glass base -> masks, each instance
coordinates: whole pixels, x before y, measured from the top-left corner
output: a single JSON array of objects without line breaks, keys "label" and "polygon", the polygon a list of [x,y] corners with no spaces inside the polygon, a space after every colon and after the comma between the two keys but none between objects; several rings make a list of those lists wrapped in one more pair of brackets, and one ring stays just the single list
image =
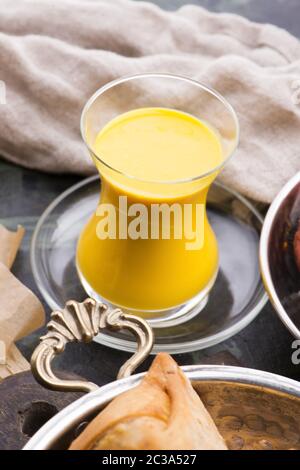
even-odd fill
[{"label": "glass base", "polygon": [[102,302],[113,308],[121,308],[124,312],[143,317],[153,328],[161,328],[179,325],[190,320],[200,313],[204,309],[208,302],[209,297],[209,293],[213,286],[216,280],[218,272],[218,268],[214,276],[203,290],[190,300],[181,305],[169,309],[148,311],[150,310],[143,311],[134,309],[128,309],[122,306],[113,304],[99,294],[91,287],[82,274],[77,264],[76,263],[77,272],[81,283],[88,296],[93,298],[100,302]]}]

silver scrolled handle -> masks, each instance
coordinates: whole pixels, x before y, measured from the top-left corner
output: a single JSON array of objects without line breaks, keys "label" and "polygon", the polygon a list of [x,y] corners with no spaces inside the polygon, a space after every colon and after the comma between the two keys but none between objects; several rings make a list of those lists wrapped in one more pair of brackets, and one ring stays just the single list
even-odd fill
[{"label": "silver scrolled handle", "polygon": [[50,390],[91,392],[98,388],[97,384],[82,380],[67,380],[59,378],[52,370],[52,363],[56,356],[64,352],[67,343],[74,342],[90,342],[102,329],[119,330],[125,329],[133,333],[137,340],[137,352],[126,361],[119,371],[117,378],[119,379],[130,376],[134,371],[150,353],[154,343],[153,331],[146,321],[139,317],[125,313],[119,309],[109,309],[106,305],[88,297],[84,302],[80,303],[73,300],[68,301],[63,309],[55,311],[51,314],[51,319],[47,326],[48,330],[46,335],[42,336],[39,344],[32,355],[31,362],[32,372],[38,382]]}]

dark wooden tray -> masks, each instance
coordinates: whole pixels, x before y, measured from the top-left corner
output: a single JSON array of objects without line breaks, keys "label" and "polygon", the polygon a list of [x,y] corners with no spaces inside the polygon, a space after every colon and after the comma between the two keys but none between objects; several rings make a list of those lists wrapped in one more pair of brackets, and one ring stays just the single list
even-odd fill
[{"label": "dark wooden tray", "polygon": [[[48,391],[36,382],[30,371],[9,377],[0,383],[0,450],[16,450],[21,449],[34,433],[53,416],[63,408],[84,394],[80,393],[67,393]],[[63,373],[64,378],[78,378],[78,376]]]}]

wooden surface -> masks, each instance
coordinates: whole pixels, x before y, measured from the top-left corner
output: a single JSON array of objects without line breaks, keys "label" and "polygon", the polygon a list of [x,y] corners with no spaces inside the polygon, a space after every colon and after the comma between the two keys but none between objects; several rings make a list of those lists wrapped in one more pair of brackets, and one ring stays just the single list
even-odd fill
[{"label": "wooden surface", "polygon": [[[0,448],[3,450],[14,450],[21,449],[32,435],[47,421],[59,411],[83,394],[77,393],[67,393],[53,392],[45,389],[37,383],[30,372],[23,372],[5,379],[0,385],[0,402],[1,406],[0,419]],[[78,378],[77,376],[72,378]]]},{"label": "wooden surface", "polygon": [[167,10],[174,10],[188,3],[201,6],[215,12],[224,12],[238,14],[244,16],[250,20],[253,21],[265,23],[271,23],[286,29],[296,36],[300,36],[300,27],[299,23],[300,13],[300,7],[299,0],[187,0],[152,0],[152,2]]},{"label": "wooden surface", "polygon": [[[26,227],[26,235],[14,266],[13,271],[18,278],[41,298],[32,276],[29,257],[31,235],[38,219],[47,206],[57,195],[80,179],[78,176],[64,175],[50,175],[18,167],[0,160],[0,223],[15,229],[18,223]],[[299,366],[292,365],[291,356],[293,351],[291,347],[293,338],[280,321],[269,303],[257,318],[245,330],[223,343],[203,351],[177,355],[176,359],[180,365],[210,363],[239,364],[243,366],[273,372],[296,379],[300,379]],[[127,353],[110,349],[95,343],[84,345],[70,344],[65,353],[56,360],[59,368],[84,377],[100,385],[114,380],[121,365],[128,357]],[[227,11],[242,14],[253,20],[274,23],[286,28],[300,37],[300,0],[294,0],[202,0],[192,2],[216,11]],[[20,432],[21,420],[18,406],[31,399],[30,386],[25,384],[32,384],[32,379],[26,378],[24,385],[21,376],[9,382],[0,384],[0,448],[21,448],[26,439]],[[28,360],[42,332],[38,331],[19,342],[18,346]],[[188,2],[176,0],[156,0],[164,8],[173,9]],[[69,400],[62,395],[57,406],[64,406]],[[150,358],[139,370],[144,370],[150,364]],[[51,313],[44,302],[48,316]]]}]

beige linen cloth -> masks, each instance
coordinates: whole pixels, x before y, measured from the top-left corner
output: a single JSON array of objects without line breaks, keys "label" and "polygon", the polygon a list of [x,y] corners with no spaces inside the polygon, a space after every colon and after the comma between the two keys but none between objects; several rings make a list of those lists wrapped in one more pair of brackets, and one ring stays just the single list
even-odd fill
[{"label": "beige linen cloth", "polygon": [[186,75],[206,83],[224,95],[237,111],[241,127],[241,142],[236,154],[220,177],[222,181],[246,195],[261,201],[270,202],[282,185],[300,169],[300,103],[300,42],[285,31],[271,25],[255,24],[235,15],[211,13],[197,6],[186,6],[175,12],[166,12],[151,4],[126,0],[87,1],[79,0],[21,0],[0,0],[0,78],[6,85],[6,104],[0,105],[0,154],[10,160],[28,167],[53,172],[73,172],[90,175],[95,169],[80,137],[79,121],[82,108],[87,99],[97,88],[116,77],[143,72],[169,72]]}]

